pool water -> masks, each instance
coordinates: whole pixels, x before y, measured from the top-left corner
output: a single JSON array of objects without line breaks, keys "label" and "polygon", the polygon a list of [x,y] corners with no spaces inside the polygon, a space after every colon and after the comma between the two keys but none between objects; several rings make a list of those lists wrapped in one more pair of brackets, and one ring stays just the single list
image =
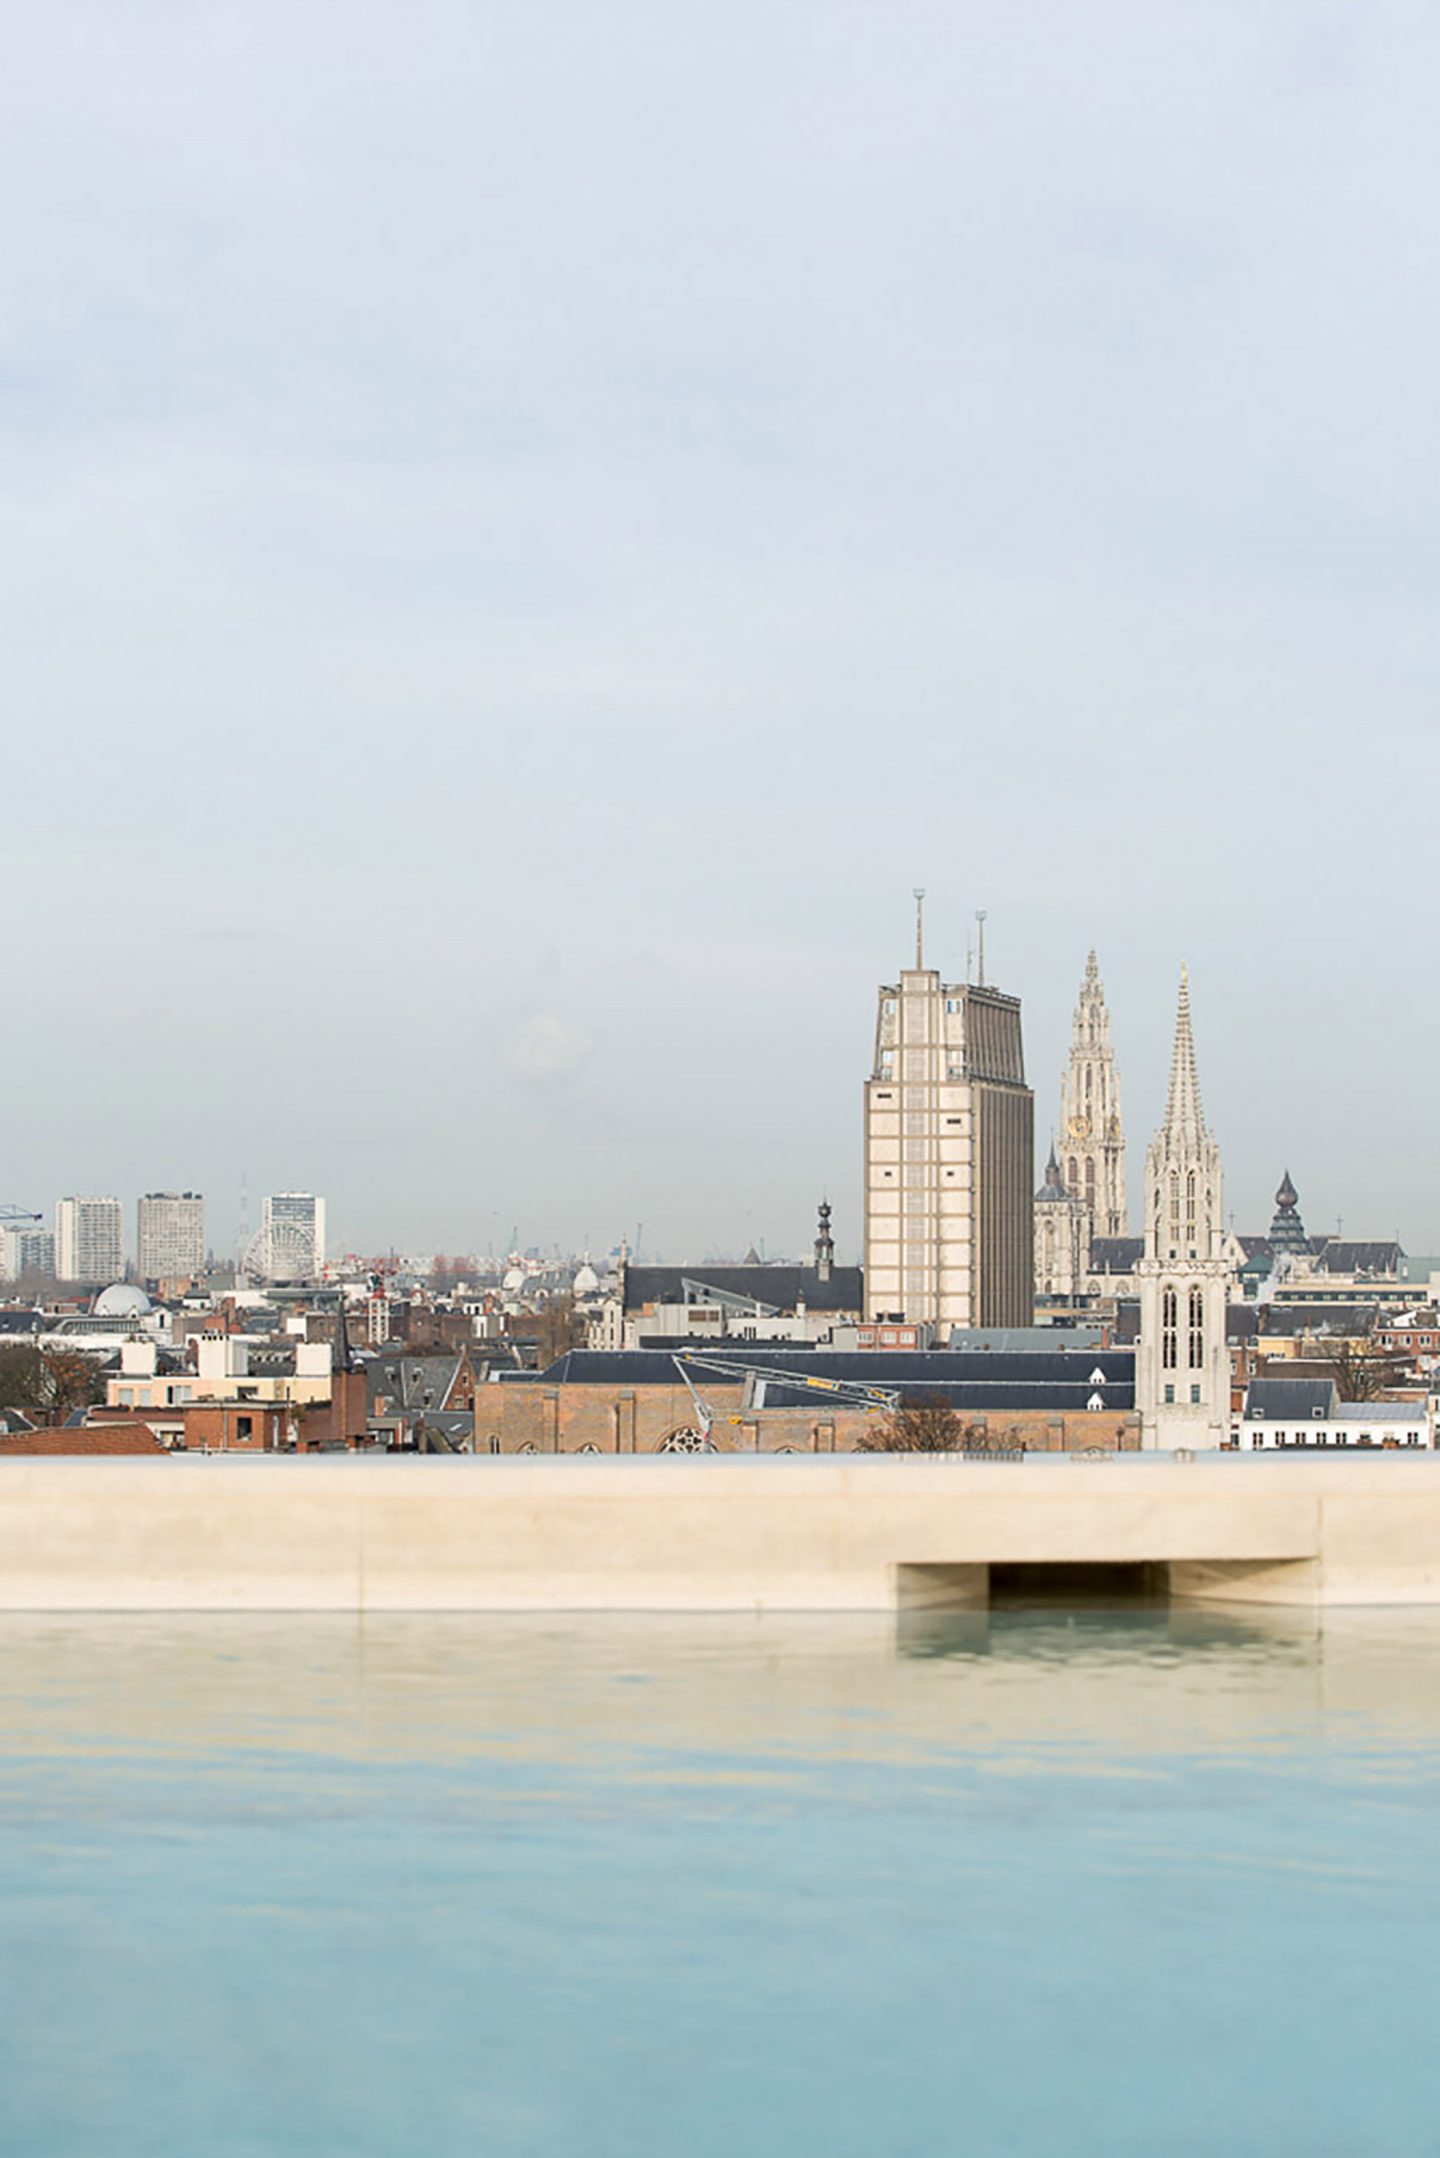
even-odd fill
[{"label": "pool water", "polygon": [[956,2153],[1402,2154],[1440,2151],[1440,1613],[1357,1613],[1313,1621],[1049,1607],[939,1620],[663,1618],[0,1617],[0,2149],[7,2158],[232,2158],[319,2153],[364,2158],[906,2158]]}]

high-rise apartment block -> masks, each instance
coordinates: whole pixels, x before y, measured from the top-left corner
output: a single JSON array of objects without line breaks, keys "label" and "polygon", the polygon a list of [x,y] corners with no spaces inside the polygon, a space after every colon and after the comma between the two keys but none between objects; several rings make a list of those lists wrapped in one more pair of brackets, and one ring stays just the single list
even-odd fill
[{"label": "high-rise apartment block", "polygon": [[93,1287],[120,1281],[124,1270],[122,1210],[119,1199],[111,1196],[69,1196],[57,1201],[55,1221],[55,1272],[59,1280]]},{"label": "high-rise apartment block", "polygon": [[268,1281],[311,1280],[323,1271],[325,1248],[325,1199],[307,1192],[286,1192],[265,1197],[263,1205],[260,1245],[262,1271]]},{"label": "high-rise apartment block", "polygon": [[195,1278],[205,1266],[204,1203],[201,1194],[187,1193],[150,1193],[139,1198],[137,1209],[137,1271],[142,1282],[154,1283]]},{"label": "high-rise apartment block", "polygon": [[879,991],[873,1074],[865,1089],[865,1298],[867,1319],[897,1315],[906,1321],[965,1327],[1027,1325],[1033,1316],[1033,1097],[1024,1080],[1020,1001],[989,986],[943,982],[938,971],[924,967],[918,932],[916,966]]},{"label": "high-rise apartment block", "polygon": [[6,1224],[0,1231],[0,1279],[17,1282],[28,1276],[52,1277],[55,1270],[55,1240],[52,1232],[30,1224]]}]

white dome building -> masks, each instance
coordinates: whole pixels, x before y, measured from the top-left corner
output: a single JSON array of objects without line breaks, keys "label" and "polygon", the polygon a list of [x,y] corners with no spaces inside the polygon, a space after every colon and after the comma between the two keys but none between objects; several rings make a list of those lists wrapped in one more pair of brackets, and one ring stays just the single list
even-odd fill
[{"label": "white dome building", "polygon": [[147,1294],[136,1286],[121,1283],[107,1287],[96,1296],[92,1309],[92,1316],[130,1319],[148,1315],[153,1308]]},{"label": "white dome building", "polygon": [[575,1275],[572,1286],[574,1297],[581,1298],[591,1296],[598,1292],[600,1285],[599,1277],[587,1260],[582,1265]]}]

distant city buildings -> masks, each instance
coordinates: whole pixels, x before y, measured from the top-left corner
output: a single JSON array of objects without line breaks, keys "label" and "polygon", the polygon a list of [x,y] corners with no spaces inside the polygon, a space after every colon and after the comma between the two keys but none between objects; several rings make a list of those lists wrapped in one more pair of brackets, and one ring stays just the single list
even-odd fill
[{"label": "distant city buildings", "polygon": [[192,1280],[203,1272],[206,1257],[203,1197],[197,1193],[152,1193],[142,1196],[137,1203],[137,1272],[143,1283]]},{"label": "distant city buildings", "polygon": [[124,1273],[124,1248],[121,1202],[114,1196],[72,1196],[59,1199],[56,1206],[54,1244],[55,1273],[60,1280],[91,1287],[117,1282]]},{"label": "distant city buildings", "polygon": [[864,1208],[865,1316],[950,1327],[1025,1326],[1033,1313],[1033,1097],[1024,1079],[1020,1001],[982,983],[945,983],[937,970],[925,968],[917,919],[916,965],[879,990],[873,1071],[865,1087]]}]

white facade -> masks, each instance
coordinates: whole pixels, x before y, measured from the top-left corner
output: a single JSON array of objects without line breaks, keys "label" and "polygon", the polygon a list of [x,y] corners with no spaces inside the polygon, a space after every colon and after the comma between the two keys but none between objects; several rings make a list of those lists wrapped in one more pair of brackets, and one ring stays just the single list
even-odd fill
[{"label": "white facade", "polygon": [[57,1201],[55,1224],[55,1269],[58,1280],[95,1286],[119,1281],[124,1271],[123,1225],[120,1200],[112,1196],[70,1196]]},{"label": "white facade", "polygon": [[284,1192],[264,1198],[260,1239],[261,1270],[267,1280],[278,1281],[313,1279],[323,1273],[325,1249],[325,1200],[309,1192]]},{"label": "white facade", "polygon": [[142,1196],[137,1205],[137,1272],[141,1280],[153,1282],[191,1278],[202,1272],[205,1262],[204,1203],[201,1195],[194,1193],[153,1193]]},{"label": "white facade", "polygon": [[1230,1271],[1225,1253],[1219,1149],[1204,1124],[1192,1034],[1187,974],[1182,970],[1166,1119],[1147,1151],[1145,1182],[1145,1250],[1137,1271],[1140,1300],[1140,1336],[1137,1344],[1136,1397],[1145,1448],[1215,1448],[1225,1443],[1231,1428],[1229,1359],[1226,1326]]},{"label": "white facade", "polygon": [[959,1326],[1029,1324],[1033,1311],[1032,1187],[1033,1179],[1033,1097],[1024,1082],[1019,1000],[986,987],[943,983],[938,972],[918,964],[879,992],[873,1073],[865,1088],[865,1317]]},{"label": "white facade", "polygon": [[1236,1420],[1231,1429],[1231,1444],[1243,1451],[1325,1448],[1350,1449],[1398,1448],[1410,1450],[1434,1447],[1435,1436],[1431,1413],[1425,1402],[1374,1401],[1353,1403],[1337,1402],[1332,1416],[1279,1418],[1274,1421]]},{"label": "white facade", "polygon": [[1124,1143],[1118,1079],[1109,1032],[1109,1019],[1095,952],[1090,951],[1073,1020],[1071,1051],[1062,1083],[1060,1162],[1067,1190],[1087,1206],[1091,1236],[1115,1237],[1127,1234],[1124,1174]]}]

